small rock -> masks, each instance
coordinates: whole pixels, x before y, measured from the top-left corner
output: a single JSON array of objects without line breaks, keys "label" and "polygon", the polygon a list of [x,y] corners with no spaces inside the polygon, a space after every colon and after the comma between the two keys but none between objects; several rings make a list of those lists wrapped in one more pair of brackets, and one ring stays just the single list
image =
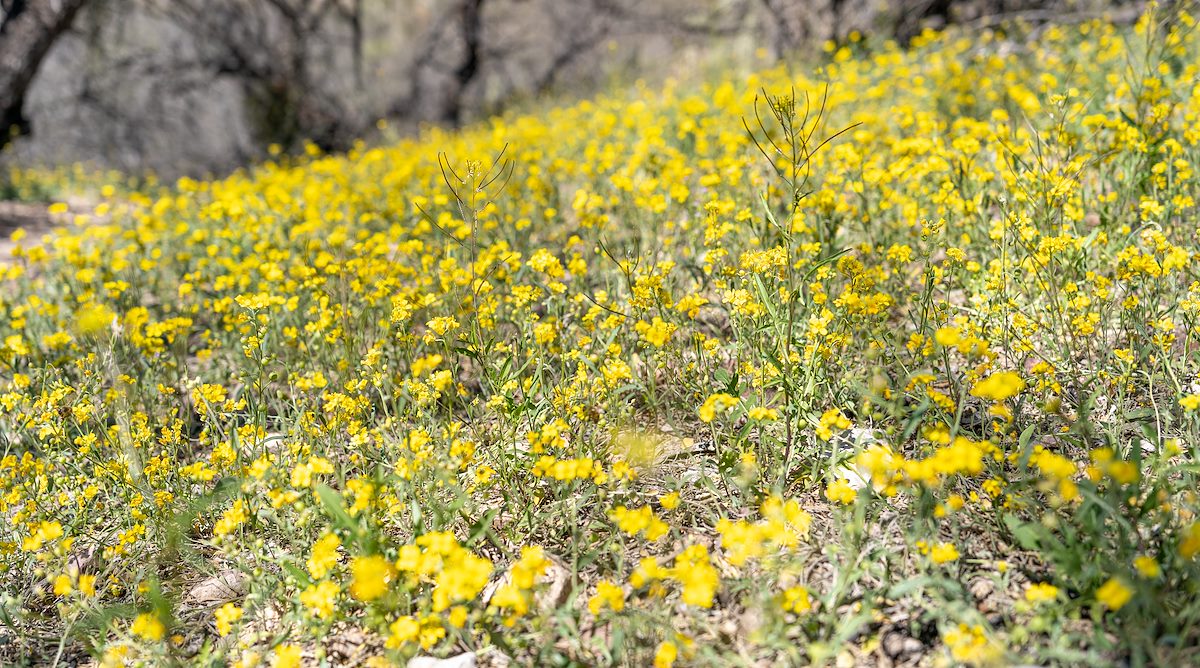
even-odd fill
[{"label": "small rock", "polygon": [[72,551],[68,559],[68,571],[77,574],[86,572],[90,572],[95,564],[98,551],[95,545],[88,545],[83,548]]},{"label": "small rock", "polygon": [[839,466],[835,474],[836,478],[846,481],[852,489],[857,490],[862,489],[871,484],[868,476],[864,474],[864,470],[860,469],[857,465],[849,464],[844,464]]},{"label": "small rock", "polygon": [[493,647],[480,651],[477,657],[479,668],[508,668],[512,663],[512,659],[505,652]]},{"label": "small rock", "polygon": [[882,640],[881,645],[881,649],[885,655],[894,658],[901,656],[903,651],[904,639],[901,634],[892,632],[885,635]]},{"label": "small rock", "polygon": [[995,590],[995,586],[992,580],[984,578],[980,578],[972,582],[969,587],[971,595],[977,600],[983,600]]},{"label": "small rock", "polygon": [[881,648],[884,654],[889,657],[894,659],[898,659],[913,655],[922,651],[924,646],[919,640],[897,632],[889,632],[882,638]]},{"label": "small rock", "polygon": [[279,432],[269,432],[264,439],[260,447],[270,453],[277,453],[281,451],[285,445],[286,435]]},{"label": "small rock", "polygon": [[248,592],[249,578],[245,573],[230,570],[211,577],[194,586],[187,594],[187,599],[197,605],[204,606],[224,603],[236,600]]},{"label": "small rock", "polygon": [[739,625],[742,632],[746,635],[753,635],[761,629],[763,625],[763,617],[762,610],[756,606],[746,608],[740,616]]},{"label": "small rock", "polygon": [[468,652],[444,659],[420,656],[414,657],[407,663],[407,668],[476,668],[476,656],[474,652]]},{"label": "small rock", "polygon": [[546,587],[535,594],[535,603],[540,612],[550,612],[560,607],[566,602],[571,590],[571,573],[557,557],[547,554],[547,557],[551,562],[539,580]]}]

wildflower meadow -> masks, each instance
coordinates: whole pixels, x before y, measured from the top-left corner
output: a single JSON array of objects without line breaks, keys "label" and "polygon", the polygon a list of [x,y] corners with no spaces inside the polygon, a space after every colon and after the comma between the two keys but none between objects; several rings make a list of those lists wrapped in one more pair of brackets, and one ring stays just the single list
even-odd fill
[{"label": "wildflower meadow", "polygon": [[1134,25],[1089,21],[926,32],[906,46],[854,36],[801,65],[616,88],[607,94],[326,155],[314,148],[215,180],[133,181],[68,172],[13,172],[10,189],[57,193],[69,182],[97,193],[94,204],[54,204],[55,230],[13,234],[0,265],[0,664],[22,666],[405,666],[456,656],[466,666],[1200,665],[1200,653],[1200,155],[1200,35],[1186,10],[1151,9]]}]

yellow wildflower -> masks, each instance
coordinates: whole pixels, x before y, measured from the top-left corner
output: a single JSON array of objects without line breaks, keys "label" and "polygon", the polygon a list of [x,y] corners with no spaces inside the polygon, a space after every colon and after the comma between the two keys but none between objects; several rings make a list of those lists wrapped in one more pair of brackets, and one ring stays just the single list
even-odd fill
[{"label": "yellow wildflower", "polygon": [[356,557],[351,563],[351,570],[352,580],[349,590],[352,596],[361,601],[367,602],[377,599],[387,592],[390,584],[395,575],[395,570],[391,563],[380,555]]},{"label": "yellow wildflower", "polygon": [[1028,602],[1035,604],[1054,601],[1058,598],[1059,592],[1058,588],[1048,583],[1033,583],[1026,588],[1024,596]]},{"label": "yellow wildflower", "polygon": [[1096,596],[1097,600],[1110,610],[1117,611],[1129,602],[1133,595],[1133,590],[1120,579],[1114,577],[1105,582],[1096,592]]},{"label": "yellow wildflower", "polygon": [[134,634],[147,640],[158,641],[164,637],[166,630],[164,625],[154,613],[141,613],[135,618],[130,630]]},{"label": "yellow wildflower", "polygon": [[234,624],[243,617],[243,610],[232,602],[228,602],[215,611],[216,629],[219,635],[223,637],[229,634],[232,630]]},{"label": "yellow wildflower", "polygon": [[1004,401],[1016,395],[1026,387],[1025,382],[1017,373],[1010,371],[1001,371],[992,374],[985,379],[980,381],[969,392],[974,396],[999,402]]}]

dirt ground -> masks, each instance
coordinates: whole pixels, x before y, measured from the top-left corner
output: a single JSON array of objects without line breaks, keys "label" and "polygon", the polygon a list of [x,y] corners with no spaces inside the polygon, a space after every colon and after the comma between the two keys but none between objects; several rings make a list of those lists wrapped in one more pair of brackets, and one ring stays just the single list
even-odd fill
[{"label": "dirt ground", "polygon": [[48,231],[55,225],[46,204],[11,201],[0,201],[0,260],[7,259],[14,245],[10,237],[17,229],[25,229],[30,236],[36,239],[40,234]]}]

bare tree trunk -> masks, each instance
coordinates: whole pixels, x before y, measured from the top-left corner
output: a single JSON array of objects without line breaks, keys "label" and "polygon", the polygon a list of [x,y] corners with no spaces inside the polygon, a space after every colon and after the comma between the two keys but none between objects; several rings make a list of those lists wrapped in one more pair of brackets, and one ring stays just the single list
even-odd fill
[{"label": "bare tree trunk", "polygon": [[460,32],[464,50],[462,61],[453,71],[453,80],[443,107],[440,120],[450,125],[457,125],[462,123],[465,110],[463,99],[467,89],[478,74],[480,67],[481,35],[483,26],[482,13],[484,0],[464,0],[459,8],[460,16]]},{"label": "bare tree trunk", "polygon": [[4,4],[5,13],[0,25],[0,147],[14,134],[26,134],[31,130],[23,112],[25,95],[44,58],[57,38],[70,27],[75,16],[88,0],[14,0]]},{"label": "bare tree trunk", "polygon": [[796,47],[800,37],[793,31],[784,3],[779,0],[761,0],[761,4],[767,13],[768,21],[771,25],[767,26],[767,31],[771,35],[772,59],[777,60],[783,57],[790,51]]}]

